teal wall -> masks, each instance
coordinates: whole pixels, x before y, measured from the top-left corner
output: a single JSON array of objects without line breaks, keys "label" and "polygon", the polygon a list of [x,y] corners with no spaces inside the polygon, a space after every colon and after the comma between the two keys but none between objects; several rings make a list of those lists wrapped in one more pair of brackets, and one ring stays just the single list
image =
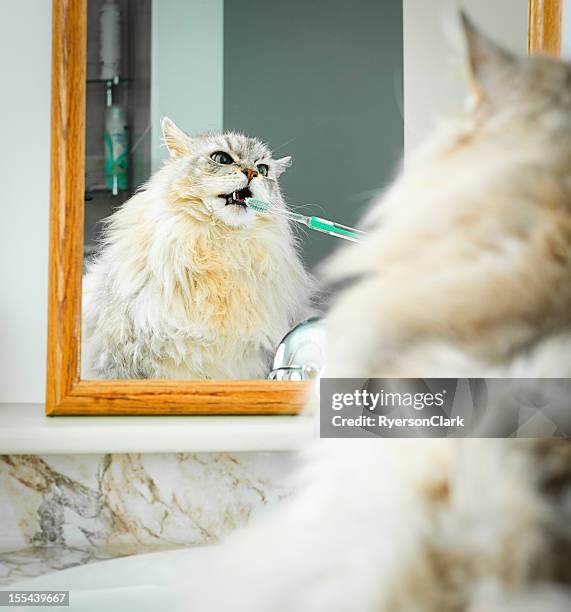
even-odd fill
[{"label": "teal wall", "polygon": [[161,135],[160,120],[165,115],[170,117],[182,128],[191,133],[222,129],[223,105],[223,0],[153,0],[152,5],[152,32],[151,89],[151,164],[154,172],[166,154],[164,147],[160,146]]},{"label": "teal wall", "polygon": [[[392,175],[403,150],[402,87],[402,4],[401,0],[290,0],[281,2],[262,0],[227,0],[224,5],[224,129],[237,129],[264,139],[282,155],[291,154],[295,161],[282,178],[282,185],[292,209],[299,203],[313,204],[308,210],[349,225],[355,223],[367,206],[372,194],[384,186]],[[337,239],[313,232],[305,238],[304,259],[312,266],[338,244]]]}]

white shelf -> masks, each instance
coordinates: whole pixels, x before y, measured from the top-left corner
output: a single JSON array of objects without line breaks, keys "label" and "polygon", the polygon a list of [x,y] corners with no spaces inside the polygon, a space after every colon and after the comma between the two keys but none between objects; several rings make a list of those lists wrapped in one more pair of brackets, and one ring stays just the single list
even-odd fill
[{"label": "white shelf", "polygon": [[297,450],[314,437],[314,421],[311,417],[279,416],[234,416],[102,417],[45,417],[42,404],[0,404],[0,454],[63,454],[197,452],[284,451]]}]

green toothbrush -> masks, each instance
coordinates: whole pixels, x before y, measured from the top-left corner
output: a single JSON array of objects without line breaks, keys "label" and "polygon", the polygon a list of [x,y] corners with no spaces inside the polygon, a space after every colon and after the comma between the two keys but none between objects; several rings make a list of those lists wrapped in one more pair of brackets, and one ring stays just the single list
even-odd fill
[{"label": "green toothbrush", "polygon": [[252,197],[246,197],[245,204],[250,208],[261,213],[269,213],[289,219],[305,225],[311,229],[355,242],[361,242],[365,235],[362,231],[349,227],[315,216],[307,216],[287,210],[272,208],[270,203],[260,199]]}]

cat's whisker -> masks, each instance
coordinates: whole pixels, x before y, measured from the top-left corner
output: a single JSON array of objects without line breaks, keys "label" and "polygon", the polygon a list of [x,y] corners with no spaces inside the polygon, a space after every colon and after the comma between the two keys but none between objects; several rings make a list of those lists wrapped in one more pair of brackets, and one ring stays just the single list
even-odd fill
[{"label": "cat's whisker", "polygon": [[316,204],[306,203],[302,204],[302,203],[291,202],[287,202],[288,207],[297,211],[301,211],[310,210],[314,211],[316,210],[325,214],[326,212],[323,206]]},{"label": "cat's whisker", "polygon": [[370,200],[375,199],[380,196],[383,192],[383,187],[380,186],[375,188],[355,193],[351,195],[349,199],[356,201]]},{"label": "cat's whisker", "polygon": [[275,147],[272,147],[272,149],[274,153],[280,150],[284,147],[290,144],[299,138],[296,136]]}]

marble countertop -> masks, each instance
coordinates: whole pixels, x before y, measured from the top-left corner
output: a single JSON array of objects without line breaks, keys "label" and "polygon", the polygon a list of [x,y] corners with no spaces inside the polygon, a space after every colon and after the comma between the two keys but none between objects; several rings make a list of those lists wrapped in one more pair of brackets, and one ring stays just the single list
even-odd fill
[{"label": "marble countertop", "polygon": [[7,586],[15,582],[29,578],[33,578],[41,575],[76,566],[113,558],[118,555],[109,554],[105,552],[87,548],[47,547],[34,547],[25,549],[7,552],[0,552],[0,586]]},{"label": "marble countertop", "polygon": [[297,452],[250,452],[246,453],[212,453],[122,454],[0,455],[0,586],[19,580],[114,557],[212,544],[288,498],[293,490],[292,476],[298,463]]},{"label": "marble countertop", "polygon": [[0,454],[139,453],[261,451],[278,451],[297,450],[316,435],[313,418],[303,416],[204,416],[62,417],[45,417],[43,404],[6,404],[0,404]]}]

